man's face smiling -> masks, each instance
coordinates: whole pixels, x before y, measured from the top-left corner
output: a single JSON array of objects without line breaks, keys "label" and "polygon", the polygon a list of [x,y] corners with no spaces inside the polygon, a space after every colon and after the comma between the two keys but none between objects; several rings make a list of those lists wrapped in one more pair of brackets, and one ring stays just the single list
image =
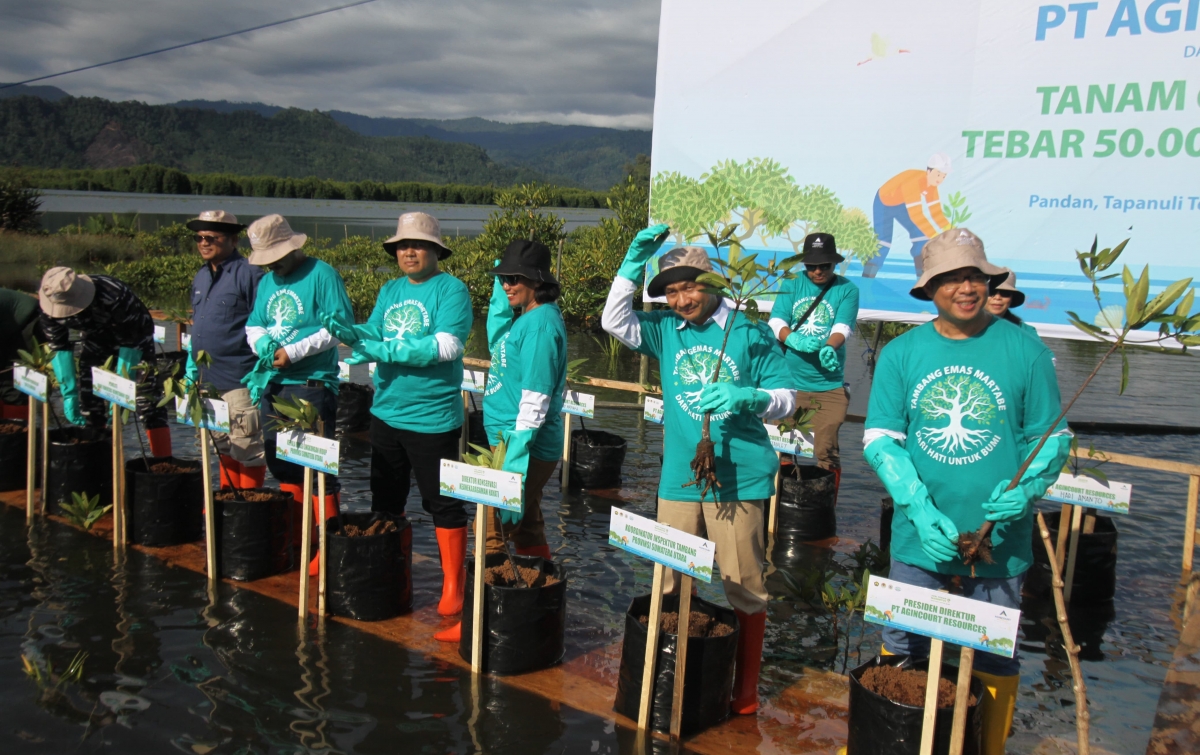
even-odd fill
[{"label": "man's face smiling", "polygon": [[938,310],[939,317],[944,317],[958,324],[965,324],[987,314],[985,304],[988,296],[990,277],[977,268],[969,267],[948,272],[938,276],[926,286],[926,292],[935,304]]},{"label": "man's face smiling", "polygon": [[665,294],[669,308],[691,324],[701,324],[711,314],[709,310],[715,308],[712,303],[713,296],[704,292],[704,285],[694,281],[683,281],[670,284],[665,287]]}]

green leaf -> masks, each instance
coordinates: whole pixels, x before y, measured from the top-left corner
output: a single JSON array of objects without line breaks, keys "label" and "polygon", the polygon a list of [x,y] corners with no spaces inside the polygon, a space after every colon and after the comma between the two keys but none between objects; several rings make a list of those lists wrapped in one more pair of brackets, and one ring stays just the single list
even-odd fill
[{"label": "green leaf", "polygon": [[1105,472],[1103,472],[1099,467],[1087,467],[1080,469],[1080,474],[1093,478],[1107,486],[1108,484],[1108,478]]},{"label": "green leaf", "polygon": [[1122,362],[1122,370],[1119,394],[1123,395],[1127,387],[1129,378],[1129,364],[1127,356],[1123,348],[1121,352]]},{"label": "green leaf", "polygon": [[1175,281],[1169,285],[1146,305],[1141,315],[1142,321],[1133,328],[1140,327],[1158,316],[1175,302],[1191,284],[1192,278]]}]

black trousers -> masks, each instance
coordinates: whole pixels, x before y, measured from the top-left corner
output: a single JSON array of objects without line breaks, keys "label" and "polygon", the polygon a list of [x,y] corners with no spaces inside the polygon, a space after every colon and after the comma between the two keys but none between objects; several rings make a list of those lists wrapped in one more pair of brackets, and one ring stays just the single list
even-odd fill
[{"label": "black trousers", "polygon": [[[316,405],[319,417],[324,421],[323,437],[333,438],[336,432],[337,394],[326,386],[286,385],[270,382],[259,405],[263,418],[265,455],[268,469],[277,481],[284,484],[302,485],[304,467],[276,458],[276,431],[272,426],[272,416],[279,416],[272,404],[274,398],[302,399]],[[326,475],[326,495],[339,492],[340,486],[337,475]],[[318,491],[314,480],[312,492],[314,497]]]},{"label": "black trousers", "polygon": [[451,529],[466,527],[467,515],[462,501],[441,495],[439,486],[441,459],[458,460],[461,429],[438,433],[423,433],[396,429],[372,415],[370,434],[372,449],[371,478],[372,510],[398,515],[404,514],[412,476],[415,476],[418,489],[422,497],[422,508],[432,516],[435,527]]}]

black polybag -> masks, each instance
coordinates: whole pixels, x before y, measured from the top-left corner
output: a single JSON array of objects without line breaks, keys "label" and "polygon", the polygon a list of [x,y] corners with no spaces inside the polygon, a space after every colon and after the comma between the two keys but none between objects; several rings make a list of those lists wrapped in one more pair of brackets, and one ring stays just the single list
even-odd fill
[{"label": "black polybag", "polygon": [[[870,667],[885,665],[928,671],[928,658],[917,661],[906,655],[877,656],[850,672],[849,715],[849,732],[846,755],[918,755],[924,714],[923,707],[900,704],[866,689],[861,683],[860,678]],[[970,690],[977,703],[968,707],[963,755],[977,755],[981,749],[982,719],[978,710],[978,701],[982,699],[983,687],[979,679],[972,677]],[[933,752],[937,755],[948,755],[953,719],[953,706],[937,710]],[[943,663],[941,677],[957,680],[958,668]]]},{"label": "black polybag", "polygon": [[[326,588],[327,606],[330,613],[364,621],[378,621],[394,617],[411,609],[412,599],[411,557],[412,553],[412,527],[407,517],[377,512],[344,514],[329,521]],[[351,523],[365,530],[375,521],[390,521],[396,523],[397,531],[377,535],[349,537],[342,534],[342,527]]]},{"label": "black polybag", "polygon": [[125,464],[125,502],[131,541],[135,544],[150,546],[166,546],[198,541],[203,535],[203,498],[204,482],[200,463],[171,457],[153,457],[148,460],[150,466],[165,462],[191,469],[187,473],[158,474],[148,471],[147,460],[140,458],[128,460]]},{"label": "black polybag", "polygon": [[[0,434],[0,491],[22,490],[26,488],[26,478],[28,439],[26,432]],[[28,425],[25,420],[11,419],[4,419],[0,423],[7,425],[16,425],[24,428]]]},{"label": "black polybag", "polygon": [[292,496],[275,489],[263,488],[247,492],[271,492],[275,497],[268,501],[221,500],[214,498],[214,514],[216,523],[218,575],[240,581],[251,581],[289,570],[295,566],[295,546],[292,541],[292,518],[297,507]]},{"label": "black polybag", "polygon": [[571,432],[571,454],[569,478],[569,486],[574,489],[595,489],[616,488],[620,486],[622,465],[626,454],[627,445],[625,440],[619,436],[604,431],[579,429]]},{"label": "black polybag", "polygon": [[[734,611],[693,596],[691,600],[691,611],[705,614],[736,629],[725,637],[688,638],[680,737],[688,737],[718,723],[730,715],[737,645],[740,628]],[[640,702],[648,629],[637,618],[649,615],[651,596],[643,595],[634,598],[626,613],[620,670],[614,710],[636,721]],[[677,636],[660,631],[650,718],[653,731],[669,733],[673,699]],[[662,612],[678,611],[679,595],[663,595]]]},{"label": "black polybag", "polygon": [[339,434],[350,433],[364,430],[369,426],[371,417],[370,412],[374,396],[374,390],[372,386],[346,382],[340,384],[337,399],[336,429]]},{"label": "black polybag", "polygon": [[[1093,534],[1080,532],[1071,596],[1071,605],[1101,603],[1113,600],[1116,589],[1116,568],[1118,552],[1118,532],[1111,517],[1097,515]],[[1033,547],[1034,563],[1027,573],[1023,593],[1045,600],[1052,598],[1052,573],[1039,530],[1035,523],[1033,530]],[[1046,516],[1046,521],[1052,543],[1057,543],[1059,520],[1058,516]]]},{"label": "black polybag", "polygon": [[803,542],[823,540],[836,536],[836,497],[835,476],[833,472],[813,465],[790,465],[784,467],[781,477],[781,490],[777,505],[776,536]]},{"label": "black polybag", "polygon": [[83,427],[71,427],[50,430],[47,491],[45,500],[51,505],[46,509],[48,513],[62,513],[58,506],[62,503],[72,503],[72,493],[86,494],[89,498],[99,496],[102,507],[112,500],[112,452],[111,435],[107,430]]},{"label": "black polybag", "polygon": [[[516,565],[539,570],[558,579],[556,584],[538,588],[506,587],[485,584],[483,613],[484,625],[483,672],[496,674],[518,674],[546,668],[562,661],[565,651],[566,597],[567,582],[565,572],[561,566],[537,556],[512,556]],[[464,599],[459,654],[465,660],[471,662],[471,640],[473,628],[474,584],[474,558],[466,560]],[[506,553],[488,554],[485,558],[485,568],[502,565],[507,559]]]}]

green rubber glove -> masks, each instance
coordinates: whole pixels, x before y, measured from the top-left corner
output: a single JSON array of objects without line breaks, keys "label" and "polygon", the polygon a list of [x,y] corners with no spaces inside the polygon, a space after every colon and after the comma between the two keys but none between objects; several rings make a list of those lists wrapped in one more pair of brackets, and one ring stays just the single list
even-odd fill
[{"label": "green rubber glove", "polygon": [[795,351],[803,353],[813,353],[819,351],[826,340],[813,336],[806,336],[802,335],[798,332],[794,331],[786,338],[784,342],[787,347]]},{"label": "green rubber glove", "polygon": [[188,385],[193,385],[197,383],[199,378],[198,367],[194,359],[194,355],[189,345],[187,360],[185,366],[184,379]]},{"label": "green rubber glove", "polygon": [[62,395],[64,415],[71,424],[84,427],[86,421],[81,412],[79,400],[79,393],[75,363],[73,352],[66,350],[55,352],[52,358],[52,366]]},{"label": "green rubber glove", "polygon": [[[893,499],[895,508],[904,514],[915,526],[923,553],[936,563],[948,562],[957,559],[959,554],[957,543],[959,534],[953,522],[936,508],[925,485],[920,479],[910,456],[894,438],[883,436],[872,441],[864,450],[864,456],[873,468]],[[901,551],[893,554],[903,561],[905,556]]]},{"label": "green rubber glove", "polygon": [[821,347],[819,353],[819,360],[822,367],[828,371],[836,371],[840,365],[840,361],[838,357],[836,349],[827,344]]},{"label": "green rubber glove", "polygon": [[118,356],[116,372],[120,376],[133,379],[133,368],[143,362],[143,353],[141,349],[126,347],[120,347],[118,351]]},{"label": "green rubber glove", "polygon": [[618,270],[617,275],[635,283],[640,283],[644,280],[646,263],[652,258],[665,241],[669,231],[669,226],[665,224],[657,224],[644,229],[635,236],[628,249],[625,257]]},{"label": "green rubber glove", "polygon": [[352,348],[352,355],[346,360],[348,364],[359,364],[371,362],[397,364],[413,367],[428,367],[438,363],[438,344],[434,335],[417,338],[403,338],[389,341],[373,340],[359,340]]},{"label": "green rubber glove", "polygon": [[280,344],[269,336],[262,336],[256,343],[254,349],[256,354],[259,358],[260,362],[265,361],[268,367],[273,363],[275,352],[281,347]]},{"label": "green rubber glove", "polygon": [[[499,340],[508,330],[514,319],[514,314],[507,297],[500,282],[499,276],[493,276],[494,280],[492,293],[490,298],[486,325],[489,350],[494,350]],[[493,267],[499,264],[499,260],[493,260]]]},{"label": "green rubber glove", "polygon": [[264,367],[261,361],[254,368],[242,378],[241,383],[248,388],[252,404],[258,406],[265,391],[271,379],[276,371],[268,367]]},{"label": "green rubber glove", "polygon": [[335,339],[348,346],[353,346],[363,339],[379,341],[383,339],[382,330],[378,325],[363,324],[359,325],[349,322],[344,318],[333,312],[320,312],[319,316],[325,328]]},{"label": "green rubber glove", "polygon": [[[524,477],[528,474],[529,454],[529,446],[533,440],[535,430],[507,430],[501,432],[501,439],[505,446],[505,457],[501,468],[505,471],[519,473]],[[498,510],[498,515],[502,523],[506,526],[511,526],[519,524],[523,517],[524,505],[524,496],[523,494],[521,511]],[[524,491],[524,478],[521,484]]]},{"label": "green rubber glove", "polygon": [[720,382],[703,386],[698,405],[701,411],[719,413],[735,413],[748,412],[758,415],[766,410],[770,402],[770,394],[762,390],[750,387],[737,386],[731,383]]},{"label": "green rubber glove", "polygon": [[[1044,496],[1046,491],[1056,480],[1070,452],[1071,436],[1068,432],[1050,436],[1027,469],[1020,482],[1012,491],[1005,491],[1011,480],[1005,480],[998,484],[989,500],[982,504],[986,520],[996,522],[1018,521],[1032,514],[1034,504]],[[1037,440],[1027,444],[1026,455],[1036,446]]]}]

